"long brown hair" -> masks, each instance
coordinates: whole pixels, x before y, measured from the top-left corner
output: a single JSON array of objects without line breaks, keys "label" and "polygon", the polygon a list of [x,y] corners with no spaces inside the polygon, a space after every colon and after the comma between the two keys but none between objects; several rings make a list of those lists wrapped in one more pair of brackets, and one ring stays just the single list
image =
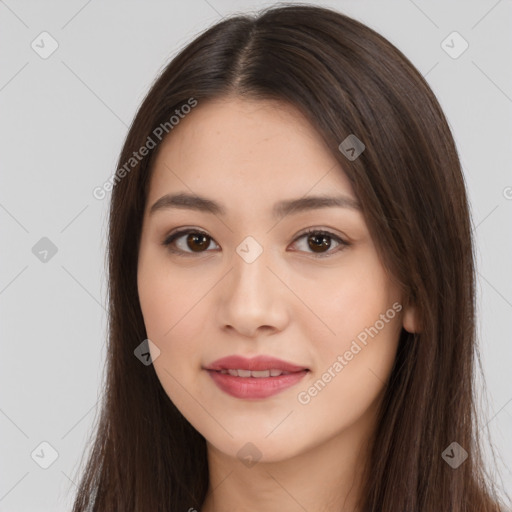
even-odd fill
[{"label": "long brown hair", "polygon": [[[192,98],[199,103],[212,98],[232,96],[287,101],[304,113],[341,163],[354,189],[382,261],[420,313],[421,332],[412,334],[402,329],[395,363],[385,393],[365,477],[360,506],[363,512],[496,512],[499,499],[484,467],[478,433],[474,375],[477,350],[475,335],[475,275],[471,220],[460,161],[447,121],[426,80],[400,51],[379,34],[354,19],[325,8],[305,5],[271,6],[254,16],[236,15],[219,22],[192,41],[167,65],[146,96],[126,137],[113,184],[109,223],[109,333],[104,397],[93,443],[81,480],[72,512],[99,511],[143,512],[200,510],[209,486],[205,439],[189,424],[164,392],[152,365],[143,365],[133,352],[147,338],[137,292],[137,258],[143,215],[152,166],[159,144],[127,169],[131,156],[155,137],[155,128],[163,125]],[[367,146],[358,159],[348,159],[338,147],[352,133]],[[455,469],[443,455],[449,448],[467,452],[468,458]]]}]

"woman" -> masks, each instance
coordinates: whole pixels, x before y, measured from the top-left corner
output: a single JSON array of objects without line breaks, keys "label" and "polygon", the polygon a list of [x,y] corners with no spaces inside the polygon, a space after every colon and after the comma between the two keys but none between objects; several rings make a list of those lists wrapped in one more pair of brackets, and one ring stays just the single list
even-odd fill
[{"label": "woman", "polygon": [[407,58],[384,38],[353,19],[324,8],[303,5],[270,8],[254,17],[237,16],[224,20],[200,35],[174,58],[151,88],[129,131],[112,184],[109,246],[110,328],[106,391],[96,437],[74,506],[74,512],[89,510],[156,511],[299,510],[452,512],[501,510],[492,483],[488,482],[480,455],[473,386],[475,339],[474,266],[470,216],[460,162],[446,119],[429,86]]}]

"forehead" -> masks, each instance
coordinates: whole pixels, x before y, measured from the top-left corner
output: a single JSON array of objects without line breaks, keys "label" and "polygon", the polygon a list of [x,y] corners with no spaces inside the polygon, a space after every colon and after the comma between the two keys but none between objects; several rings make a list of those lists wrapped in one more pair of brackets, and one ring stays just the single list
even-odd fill
[{"label": "forehead", "polygon": [[201,102],[176,125],[161,145],[153,170],[149,193],[149,203],[163,194],[188,188],[190,193],[220,197],[226,202],[233,201],[273,202],[284,197],[295,197],[312,194],[330,194],[337,192],[354,197],[351,186],[340,165],[315,129],[297,109],[286,103],[273,100],[252,100],[229,98]]}]

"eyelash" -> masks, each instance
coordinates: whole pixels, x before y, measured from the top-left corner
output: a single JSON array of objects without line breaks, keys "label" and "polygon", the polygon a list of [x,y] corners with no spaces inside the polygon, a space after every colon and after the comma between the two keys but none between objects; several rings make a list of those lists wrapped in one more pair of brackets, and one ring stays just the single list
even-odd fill
[{"label": "eyelash", "polygon": [[[333,250],[323,253],[317,253],[311,252],[314,258],[324,258],[332,256],[334,254],[339,252],[351,244],[333,233],[328,231],[316,229],[309,229],[297,237],[293,243],[297,242],[301,238],[306,237],[312,234],[327,236],[339,243],[339,246]],[[186,257],[197,255],[207,252],[207,250],[197,253],[185,251],[178,249],[172,248],[171,244],[182,236],[190,234],[204,235],[209,239],[213,241],[213,238],[209,236],[206,232],[196,229],[183,229],[171,234],[163,241],[162,245],[166,246],[170,252]]]}]

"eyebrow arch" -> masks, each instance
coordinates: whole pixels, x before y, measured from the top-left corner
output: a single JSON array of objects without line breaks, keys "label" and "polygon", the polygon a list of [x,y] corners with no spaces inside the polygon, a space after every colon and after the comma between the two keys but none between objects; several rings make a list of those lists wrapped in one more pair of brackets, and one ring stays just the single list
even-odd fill
[{"label": "eyebrow arch", "polygon": [[[281,201],[275,204],[273,208],[273,216],[274,218],[311,210],[330,207],[335,207],[348,208],[361,211],[361,205],[355,200],[346,196],[309,196],[301,198]],[[165,210],[173,208],[195,210],[221,216],[226,216],[226,210],[222,205],[215,201],[201,196],[184,193],[166,194],[155,202],[151,207],[149,211],[150,215],[158,211]]]}]

